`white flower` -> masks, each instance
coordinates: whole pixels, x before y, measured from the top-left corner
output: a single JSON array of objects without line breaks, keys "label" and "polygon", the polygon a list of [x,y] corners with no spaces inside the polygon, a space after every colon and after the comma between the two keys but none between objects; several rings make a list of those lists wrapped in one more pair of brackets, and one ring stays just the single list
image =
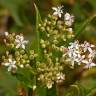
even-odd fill
[{"label": "white flower", "polygon": [[91,53],[92,53],[92,48],[96,46],[92,44],[91,44],[86,41],[85,40],[84,44],[80,45],[84,48],[84,52],[88,51],[87,50]]},{"label": "white flower", "polygon": [[70,58],[77,57],[78,50],[77,52],[75,49],[74,47],[74,49],[68,48],[69,49],[67,53]]},{"label": "white flower", "polygon": [[68,52],[67,53],[70,58],[74,58],[78,56],[79,53],[80,55],[80,50],[79,49],[80,45],[79,45],[78,41],[76,41],[72,43],[69,43],[70,46],[68,46]]},{"label": "white flower", "polygon": [[92,58],[93,59],[96,55],[96,51],[94,50],[93,49],[91,53],[90,51],[90,55],[89,53],[88,58]]},{"label": "white flower", "polygon": [[82,55],[78,54],[78,56],[75,60],[78,64],[79,66],[84,60],[85,62],[84,58],[85,60],[85,55]]},{"label": "white flower", "polygon": [[70,46],[68,46],[68,50],[66,54],[68,57],[66,61],[71,63],[72,67],[73,67],[76,61],[77,59],[78,61],[78,54],[80,54],[80,46],[78,41],[76,41],[72,43],[69,43]]},{"label": "white flower", "polygon": [[71,67],[73,68],[76,61],[76,57],[72,56],[73,57],[68,57],[66,61],[70,63]]},{"label": "white flower", "polygon": [[79,41],[76,41],[72,43],[69,43],[70,46],[67,48],[72,49],[76,50],[77,49],[78,50],[80,46],[79,43]]},{"label": "white flower", "polygon": [[55,83],[53,81],[49,80],[48,80],[46,85],[48,89],[52,88],[52,85]]},{"label": "white flower", "polygon": [[56,82],[59,83],[63,81],[64,79],[65,81],[65,74],[64,74],[60,72],[56,75],[56,80],[57,78]]},{"label": "white flower", "polygon": [[25,44],[27,44],[29,42],[23,39],[25,38],[21,35],[17,35],[15,40],[16,46],[16,48],[21,48],[25,49]]},{"label": "white flower", "polygon": [[66,61],[70,63],[72,66],[73,68],[74,66],[74,64],[78,64],[79,65],[83,63],[84,64],[86,64],[86,66],[84,67],[89,68],[93,67],[91,66],[96,66],[92,61],[96,54],[96,51],[91,49],[95,46],[91,44],[89,44],[89,43],[85,41],[84,44],[80,44],[78,43],[80,42],[76,41],[72,43],[69,43],[68,50],[64,55],[64,57],[67,56],[67,57]]},{"label": "white flower", "polygon": [[16,62],[16,61],[11,60],[13,59],[9,59],[8,62],[3,64],[4,66],[8,67],[8,71],[11,71],[13,67],[14,68],[17,69]]},{"label": "white flower", "polygon": [[63,6],[58,6],[60,7],[52,7],[52,8],[55,12],[54,11],[53,15],[58,16],[61,18],[61,16],[63,12],[62,10]]},{"label": "white flower", "polygon": [[74,16],[69,14],[70,13],[67,13],[64,15],[65,25],[69,26],[73,26],[72,25],[74,21]]},{"label": "white flower", "polygon": [[95,66],[96,66],[96,64],[92,62],[92,59],[88,59],[90,60],[86,60],[82,62],[86,64],[85,65],[84,68],[89,68],[89,69]]}]

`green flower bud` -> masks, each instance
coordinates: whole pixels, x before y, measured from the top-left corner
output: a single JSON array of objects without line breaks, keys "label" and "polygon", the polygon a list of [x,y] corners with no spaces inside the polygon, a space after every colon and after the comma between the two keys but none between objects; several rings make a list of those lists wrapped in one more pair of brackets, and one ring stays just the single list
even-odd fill
[{"label": "green flower bud", "polygon": [[13,38],[16,34],[14,33],[12,33]]},{"label": "green flower bud", "polygon": [[45,27],[41,27],[41,29],[40,27],[41,31],[45,31]]},{"label": "green flower bud", "polygon": [[21,59],[21,63],[24,64],[27,62],[23,59]]},{"label": "green flower bud", "polygon": [[40,27],[43,25],[39,24],[39,28]]},{"label": "green flower bud", "polygon": [[43,49],[44,48],[47,46],[44,44],[41,45]]},{"label": "green flower bud", "polygon": [[24,59],[28,59],[28,58],[27,54],[24,54],[23,57]]},{"label": "green flower bud", "polygon": [[18,57],[17,56],[16,61],[20,61],[20,58]]},{"label": "green flower bud", "polygon": [[58,30],[54,30],[53,32],[56,36],[58,34]]},{"label": "green flower bud", "polygon": [[19,51],[16,51],[15,54],[15,56],[19,56],[20,55]]},{"label": "green flower bud", "polygon": [[47,37],[50,37],[50,34],[47,34]]},{"label": "green flower bud", "polygon": [[49,21],[46,22],[48,23],[46,24],[51,25],[51,22]]},{"label": "green flower bud", "polygon": [[20,50],[20,54],[24,54],[26,52],[24,50]]},{"label": "green flower bud", "polygon": [[29,52],[30,54],[34,54],[35,53],[34,50],[30,50]]},{"label": "green flower bud", "polygon": [[5,58],[5,56],[2,56],[3,61]]},{"label": "green flower bud", "polygon": [[41,44],[44,44],[44,40],[42,38],[40,41]]},{"label": "green flower bud", "polygon": [[6,55],[8,56],[9,55],[9,51],[6,51]]},{"label": "green flower bud", "polygon": [[44,21],[43,26],[46,27],[46,23]]},{"label": "green flower bud", "polygon": [[11,43],[9,46],[11,48],[15,47],[13,46],[15,45]]},{"label": "green flower bud", "polygon": [[13,56],[11,55],[7,56],[12,59]]},{"label": "green flower bud", "polygon": [[30,63],[29,59],[28,61],[27,59],[26,63]]},{"label": "green flower bud", "polygon": [[47,31],[50,31],[50,27],[48,25],[46,28]]}]

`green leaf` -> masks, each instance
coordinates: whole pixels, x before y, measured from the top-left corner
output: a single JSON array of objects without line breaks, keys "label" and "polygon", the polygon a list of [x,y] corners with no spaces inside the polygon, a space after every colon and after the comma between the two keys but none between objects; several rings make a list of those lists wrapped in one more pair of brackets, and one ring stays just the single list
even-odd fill
[{"label": "green leaf", "polygon": [[34,82],[34,76],[31,74],[29,69],[23,69],[25,70],[21,69],[18,69],[18,72],[12,75],[15,75],[16,77],[21,83],[30,88],[32,88],[32,86]]},{"label": "green leaf", "polygon": [[41,85],[37,85],[39,86],[35,89],[37,89],[36,92],[37,96],[47,96],[46,93],[47,95],[46,91],[47,91],[45,87]]},{"label": "green leaf", "polygon": [[53,85],[52,88],[47,90],[47,96],[57,96],[56,87],[57,86]]},{"label": "green leaf", "polygon": [[32,88],[32,86],[31,81],[22,74],[16,74],[16,78],[20,81],[23,82],[21,83],[30,88]]},{"label": "green leaf", "polygon": [[[24,3],[28,0],[0,0],[0,5],[7,9],[8,9],[9,13],[10,11],[10,15],[11,15],[18,26],[22,26],[23,24],[20,18],[20,14],[19,13],[21,10],[22,8],[24,11],[24,5],[27,3]],[[23,5],[23,6],[22,7],[22,5]]]},{"label": "green leaf", "polygon": [[39,25],[41,22],[41,17],[38,9],[35,3],[34,4],[36,12],[36,32],[37,44],[37,48],[38,56],[38,60],[40,60],[41,55],[40,42],[40,34],[38,30]]},{"label": "green leaf", "polygon": [[84,29],[89,25],[87,24],[91,24],[90,23],[96,16],[96,12],[94,15],[90,17],[81,24],[79,26],[77,30],[76,29],[76,34],[74,39],[78,38],[83,31],[84,33]]},{"label": "green leaf", "polygon": [[71,85],[71,86],[68,91],[66,95],[64,96],[80,96],[80,90],[78,86],[79,85]]},{"label": "green leaf", "polygon": [[96,0],[88,0],[94,9],[95,11],[96,9]]},{"label": "green leaf", "polygon": [[95,89],[91,89],[93,90],[86,95],[87,96],[96,96],[96,87]]},{"label": "green leaf", "polygon": [[80,90],[78,85],[71,85],[71,86],[75,91],[77,94],[76,96],[79,96],[80,94]]}]

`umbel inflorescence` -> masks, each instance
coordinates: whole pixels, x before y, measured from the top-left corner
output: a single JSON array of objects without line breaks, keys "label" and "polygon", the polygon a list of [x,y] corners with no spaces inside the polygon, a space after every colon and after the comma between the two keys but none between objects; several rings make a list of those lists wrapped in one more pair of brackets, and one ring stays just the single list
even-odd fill
[{"label": "umbel inflorescence", "polygon": [[[45,86],[49,87],[47,88],[52,88],[52,84],[53,85],[57,83],[63,83],[66,79],[66,74],[64,70],[66,65],[73,69],[75,69],[75,66],[81,67],[85,69],[89,69],[96,65],[94,61],[95,55],[96,57],[95,45],[91,44],[86,41],[83,42],[85,43],[79,43],[78,39],[73,41],[74,35],[74,33],[72,29],[72,25],[74,22],[74,16],[67,13],[64,14],[62,9],[63,7],[64,6],[60,6],[58,7],[53,7],[53,14],[49,14],[47,18],[45,18],[45,20],[39,24],[39,28],[38,29],[40,36],[39,45],[40,43],[40,54],[34,50],[27,50],[27,46],[28,42],[27,40],[24,40],[24,36],[22,34],[18,35],[17,35],[14,33],[10,34],[7,32],[5,32],[5,36],[6,38],[4,40],[5,43],[8,48],[6,52],[2,57],[2,65],[6,67],[7,67],[8,71],[14,72],[13,71],[17,72],[18,70],[22,68],[23,70],[27,68],[29,68],[29,70],[33,70],[32,71],[31,75],[36,77],[35,88],[36,88],[38,82]],[[40,59],[37,58],[40,57]]]}]

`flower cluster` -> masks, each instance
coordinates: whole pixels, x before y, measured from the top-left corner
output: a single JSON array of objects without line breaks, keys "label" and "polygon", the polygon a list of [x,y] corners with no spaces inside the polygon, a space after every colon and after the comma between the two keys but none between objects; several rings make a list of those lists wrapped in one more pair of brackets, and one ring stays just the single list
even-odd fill
[{"label": "flower cluster", "polygon": [[24,40],[24,38],[22,34],[18,35],[17,35],[14,33],[10,34],[7,32],[5,32],[5,35],[6,39],[4,39],[4,41],[6,45],[8,48],[4,56],[2,56],[3,63],[2,64],[2,65],[7,67],[8,69],[8,71],[14,71],[15,69],[15,71],[19,68],[23,68],[29,66],[30,64],[30,60],[33,60],[37,55],[32,51],[34,50],[30,50],[28,53],[25,49],[26,45],[28,42],[27,40]]},{"label": "flower cluster", "polygon": [[67,13],[64,14],[62,8],[64,7],[62,6],[58,7],[53,7],[52,9],[54,10],[53,14],[49,14],[47,18],[43,19],[45,20],[39,24],[39,26],[38,31],[40,35],[39,45],[40,49],[39,47],[40,52],[39,53],[35,52],[35,48],[34,50],[28,49],[30,50],[26,50],[26,44],[29,42],[26,40],[24,40],[23,34],[17,35],[14,33],[10,34],[7,32],[5,32],[5,36],[6,38],[4,41],[7,47],[9,48],[4,56],[2,56],[2,65],[8,68],[8,71],[16,71],[20,68],[25,69],[25,68],[29,68],[30,71],[28,71],[33,77],[36,77],[36,81],[34,85],[33,83],[33,90],[35,90],[37,85],[36,86],[36,82],[42,83],[42,85],[44,85],[49,89],[50,87],[51,89],[53,84],[60,83],[60,84],[64,82],[66,79],[66,77],[65,66],[68,65],[72,68],[75,68],[75,65],[79,66],[79,65],[84,68],[91,68],[96,65],[94,61],[94,58],[96,54],[95,47],[95,45],[91,44],[86,41],[82,44],[80,44],[78,40],[73,42],[69,42],[74,39],[74,33],[72,27],[71,27],[74,21],[74,16]]},{"label": "flower cluster", "polygon": [[49,56],[47,61],[46,59],[46,62],[43,63],[42,61],[42,63],[38,62],[37,67],[38,73],[41,75],[38,76],[38,80],[42,82],[44,85],[45,83],[48,88],[52,88],[53,83],[54,85],[54,81],[57,83],[62,83],[65,79],[65,75],[66,74],[62,73],[63,69],[63,67],[58,61],[54,62],[52,60]]},{"label": "flower cluster", "polygon": [[73,68],[75,65],[76,64],[80,65],[83,64],[84,66],[84,68],[90,68],[94,66],[96,66],[96,64],[94,62],[94,57],[96,56],[96,52],[94,48],[96,46],[92,44],[91,44],[86,41],[85,40],[84,44],[79,44],[79,41],[76,41],[72,43],[69,43],[69,45],[67,49],[67,50],[63,55],[64,59],[67,55],[69,57],[65,60],[68,62],[69,62],[69,65],[70,63]]},{"label": "flower cluster", "polygon": [[39,29],[38,29],[40,33],[40,47],[42,51],[41,52],[43,60],[41,62],[37,62],[37,69],[40,75],[39,74],[38,80],[43,82],[43,84],[46,84],[48,88],[51,88],[54,83],[55,80],[56,83],[60,83],[64,81],[65,80],[65,76],[64,69],[65,62],[62,62],[63,49],[65,48],[65,43],[66,45],[69,40],[70,42],[70,39],[74,38],[74,36],[72,28],[70,26],[66,25],[66,22],[70,22],[72,23],[70,24],[72,24],[74,20],[73,21],[73,16],[71,19],[71,14],[68,18],[65,13],[66,21],[65,23],[64,20],[65,22],[64,18],[62,21],[62,19],[63,9],[62,11],[63,6],[62,6],[55,8],[56,7],[51,8],[56,11],[51,15],[51,14],[48,15],[48,19],[47,17],[40,25],[39,23]]},{"label": "flower cluster", "polygon": [[8,46],[12,48],[20,48],[25,49],[25,45],[29,42],[26,40],[24,40],[23,34],[17,35],[14,33],[10,34],[7,32],[5,32],[6,39],[4,39],[4,41],[6,44]]},{"label": "flower cluster", "polygon": [[74,21],[74,16],[69,14],[67,11],[64,15],[63,10],[63,6],[60,6],[56,8],[56,7],[51,8],[55,11],[54,12],[53,15],[59,17],[59,18],[63,17],[64,19],[65,25],[69,27],[72,26],[72,25]]}]

